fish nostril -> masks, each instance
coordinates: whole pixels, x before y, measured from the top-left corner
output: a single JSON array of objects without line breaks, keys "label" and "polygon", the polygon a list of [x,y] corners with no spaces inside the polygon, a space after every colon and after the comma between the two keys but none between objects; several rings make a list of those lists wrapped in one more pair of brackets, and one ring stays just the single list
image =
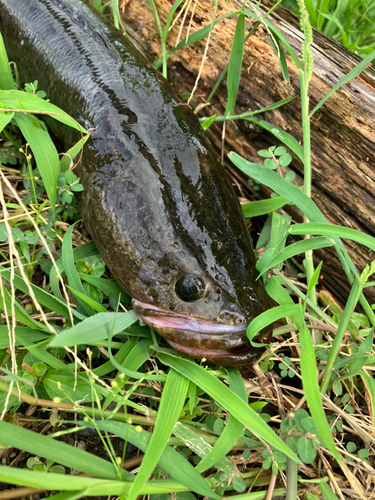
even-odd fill
[{"label": "fish nostril", "polygon": [[224,323],[231,324],[240,325],[244,324],[245,320],[244,316],[241,314],[226,310],[222,310],[219,314],[218,316],[218,320]]}]

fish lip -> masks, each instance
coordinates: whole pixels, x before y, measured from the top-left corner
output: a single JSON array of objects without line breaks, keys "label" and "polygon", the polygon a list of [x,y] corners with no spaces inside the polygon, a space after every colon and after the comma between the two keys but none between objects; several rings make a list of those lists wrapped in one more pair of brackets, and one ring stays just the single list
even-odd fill
[{"label": "fish lip", "polygon": [[169,329],[177,331],[181,331],[195,333],[202,335],[216,336],[231,335],[238,337],[246,333],[247,324],[237,325],[229,325],[195,318],[183,314],[160,308],[156,306],[138,301],[137,299],[132,299],[132,305],[139,319],[144,323],[156,330]]},{"label": "fish lip", "polygon": [[139,319],[163,336],[174,349],[190,357],[218,365],[238,367],[253,364],[264,349],[253,347],[247,339],[246,334],[247,324],[235,326],[217,323],[193,318],[189,316],[164,309],[133,299],[132,304]]}]

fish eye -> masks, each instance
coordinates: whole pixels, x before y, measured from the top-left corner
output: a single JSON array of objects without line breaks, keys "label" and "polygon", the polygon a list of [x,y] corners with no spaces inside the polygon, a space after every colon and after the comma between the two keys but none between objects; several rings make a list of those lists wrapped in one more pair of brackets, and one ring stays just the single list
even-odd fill
[{"label": "fish eye", "polygon": [[205,284],[203,280],[197,275],[193,273],[188,273],[181,276],[178,280],[176,284],[176,292],[179,298],[184,301],[187,302],[195,301],[202,297],[205,290]]}]

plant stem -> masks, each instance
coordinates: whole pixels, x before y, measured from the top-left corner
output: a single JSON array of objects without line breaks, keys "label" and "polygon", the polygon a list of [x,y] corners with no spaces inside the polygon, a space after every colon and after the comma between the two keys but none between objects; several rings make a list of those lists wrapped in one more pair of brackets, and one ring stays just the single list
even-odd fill
[{"label": "plant stem", "polygon": [[336,359],[346,330],[352,314],[358,302],[363,286],[361,278],[355,277],[349,296],[348,300],[344,309],[334,341],[331,347],[329,357],[323,375],[321,387],[321,393],[325,394],[328,387],[334,363]]},{"label": "plant stem", "polygon": [[286,497],[285,495],[286,500],[295,500],[297,497],[297,476],[298,468],[297,463],[289,458],[287,458],[286,467],[287,482],[286,489]]}]

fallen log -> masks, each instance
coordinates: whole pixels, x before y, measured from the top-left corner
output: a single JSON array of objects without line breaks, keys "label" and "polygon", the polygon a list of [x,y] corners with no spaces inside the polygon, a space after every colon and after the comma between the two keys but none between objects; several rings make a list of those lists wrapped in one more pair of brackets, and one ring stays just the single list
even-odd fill
[{"label": "fallen log", "polygon": [[[313,116],[311,126],[313,178],[312,197],[329,222],[353,228],[375,236],[375,70],[369,67],[353,81],[342,86]],[[278,59],[273,50],[265,27],[260,25],[246,43],[241,80],[235,113],[264,108],[282,99],[295,96],[296,98],[281,108],[264,113],[263,118],[301,141],[302,137],[298,71],[290,57],[286,55],[291,83],[286,83],[282,76]],[[194,93],[199,95],[189,103],[194,107],[206,100],[229,59],[230,50],[237,19],[232,17],[220,22],[213,29],[202,71],[201,67],[207,40],[203,40],[174,53],[169,60],[169,79],[179,92],[192,92],[200,70],[201,75]],[[334,85],[361,60],[337,43],[314,30],[314,72],[310,85],[310,109],[314,107]],[[161,55],[160,41],[154,16],[148,3],[143,0],[125,0],[121,6],[124,24],[131,38],[154,59]],[[225,152],[234,151],[250,161],[259,162],[257,151],[278,143],[275,137],[256,126],[238,120],[226,123]],[[213,18],[213,4],[211,0],[191,0],[187,14],[182,13],[170,30],[167,41],[170,48],[175,46],[176,41],[212,22]],[[344,299],[350,289],[333,249],[327,248],[315,252],[316,259],[324,261],[323,272],[325,286],[334,291],[335,295]],[[287,39],[295,51],[299,54],[303,36],[300,31],[298,17],[279,6],[268,18]],[[200,111],[200,116],[223,115],[227,97],[226,82],[224,78],[209,106]],[[346,249],[360,271],[375,257],[374,253],[354,242],[346,241]],[[244,196],[254,200],[255,192],[250,193],[245,177],[227,162],[232,178],[239,186]],[[206,132],[219,153],[221,148],[222,123],[214,123]],[[157,9],[163,26],[174,0],[166,0],[157,3]],[[220,2],[215,19],[229,12],[238,11],[238,6],[233,2]],[[303,165],[295,158],[290,166],[296,173],[295,184],[302,185]],[[286,206],[285,210],[298,222],[302,216],[295,207]],[[260,197],[268,197],[271,191],[261,186]],[[366,289],[369,299],[375,301],[375,289]],[[258,13],[264,13],[271,5],[265,0]],[[249,21],[247,29],[252,29]]]}]

